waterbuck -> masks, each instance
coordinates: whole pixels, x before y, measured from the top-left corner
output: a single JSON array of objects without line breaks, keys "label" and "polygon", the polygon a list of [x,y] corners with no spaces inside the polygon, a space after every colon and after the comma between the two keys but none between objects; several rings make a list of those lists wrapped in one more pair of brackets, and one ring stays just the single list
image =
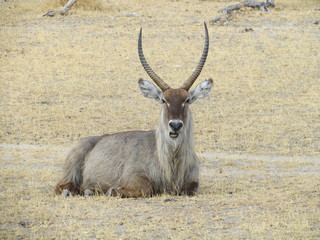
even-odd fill
[{"label": "waterbuck", "polygon": [[209,47],[209,38],[207,26],[204,22],[205,34],[205,44],[200,61],[190,77],[180,88],[174,89],[167,84],[151,69],[144,56],[142,46],[142,28],[140,32],[138,42],[138,51],[140,60],[146,72],[161,90],[148,80],[139,79],[140,90],[145,97],[154,99],[162,105],[158,127],[156,131],[130,131],[84,138],[68,155],[64,164],[63,177],[56,187],[56,194],[81,194],[104,193],[109,196],[134,197],[147,197],[164,193],[179,195],[183,194],[192,195],[197,191],[199,184],[199,161],[194,151],[193,140],[193,122],[189,105],[199,98],[204,98],[211,90],[213,83],[212,79],[205,80],[189,93],[190,88],[199,75],[205,63]]}]

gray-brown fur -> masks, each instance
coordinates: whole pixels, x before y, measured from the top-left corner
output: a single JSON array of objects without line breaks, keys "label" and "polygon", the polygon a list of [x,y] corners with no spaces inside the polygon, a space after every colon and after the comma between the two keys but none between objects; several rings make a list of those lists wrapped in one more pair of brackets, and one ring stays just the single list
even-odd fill
[{"label": "gray-brown fur", "polygon": [[[77,146],[72,149],[68,155],[64,164],[63,169],[63,177],[57,185],[55,189],[56,193],[61,193],[65,188],[67,189],[72,188],[70,192],[79,193],[80,191],[80,187],[82,183],[82,171],[85,159],[88,153],[93,149],[97,142],[108,135],[98,136],[88,137],[81,140],[80,141]],[[66,185],[69,186],[70,187],[66,187]]]},{"label": "gray-brown fur", "polygon": [[[69,153],[64,166],[63,179],[57,184],[56,193],[69,192],[73,194],[83,194],[89,195],[93,192],[105,193],[110,196],[137,197],[146,197],[164,193],[193,195],[197,191],[199,184],[199,161],[194,151],[193,140],[193,121],[189,105],[199,98],[207,97],[212,87],[213,81],[209,79],[202,82],[193,90],[189,92],[184,88],[175,89],[171,88],[160,90],[152,83],[146,80],[140,79],[139,84],[141,92],[145,97],[154,99],[162,105],[158,127],[156,131],[133,131],[123,132],[97,137],[89,137],[84,139]],[[141,44],[140,60],[153,72],[144,58]],[[207,54],[209,41],[206,25],[206,50],[203,54]]]}]

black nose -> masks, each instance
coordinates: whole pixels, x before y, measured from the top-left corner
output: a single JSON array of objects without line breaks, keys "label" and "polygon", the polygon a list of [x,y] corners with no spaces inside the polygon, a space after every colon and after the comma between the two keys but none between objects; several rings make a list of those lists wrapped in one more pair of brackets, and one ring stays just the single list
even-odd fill
[{"label": "black nose", "polygon": [[169,125],[172,130],[176,132],[180,130],[182,128],[183,124],[184,123],[180,120],[171,120],[170,122],[169,120]]}]

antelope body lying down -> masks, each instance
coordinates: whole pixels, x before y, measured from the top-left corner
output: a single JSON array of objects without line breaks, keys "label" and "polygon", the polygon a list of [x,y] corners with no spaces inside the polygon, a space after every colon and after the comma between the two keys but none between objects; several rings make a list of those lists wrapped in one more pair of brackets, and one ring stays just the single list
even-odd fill
[{"label": "antelope body lying down", "polygon": [[196,68],[188,80],[179,89],[174,89],[169,86],[157,75],[152,70],[145,59],[142,48],[142,28],[140,31],[138,43],[138,51],[140,60],[144,68],[150,77],[161,90],[148,80],[139,79],[140,90],[145,97],[154,99],[162,105],[158,127],[156,131],[131,131],[84,138],[68,155],[64,164],[63,177],[56,187],[56,194],[79,194],[104,193],[109,196],[136,197],[147,197],[163,193],[192,195],[197,191],[199,184],[199,161],[194,151],[193,142],[193,122],[189,105],[199,98],[205,97],[211,90],[213,83],[211,78],[200,83],[193,91],[188,91],[199,75],[205,63],[209,47],[209,38],[206,24],[204,24],[205,30],[205,43],[202,56]]}]

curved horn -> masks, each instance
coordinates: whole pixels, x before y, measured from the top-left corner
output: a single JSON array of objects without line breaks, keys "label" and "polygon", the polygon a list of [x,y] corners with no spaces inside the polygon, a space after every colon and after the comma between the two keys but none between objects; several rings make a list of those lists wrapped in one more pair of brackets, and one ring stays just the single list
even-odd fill
[{"label": "curved horn", "polygon": [[147,73],[150,77],[159,87],[163,92],[171,87],[163,81],[151,68],[147,62],[147,61],[144,56],[142,46],[142,27],[140,30],[138,42],[138,52],[140,60],[141,63]]},{"label": "curved horn", "polygon": [[184,89],[187,91],[189,90],[192,85],[196,80],[200,74],[204,65],[205,64],[208,53],[209,47],[209,36],[207,26],[205,22],[204,21],[205,33],[205,43],[202,55],[200,60],[196,68],[192,74],[189,78],[180,88]]}]

